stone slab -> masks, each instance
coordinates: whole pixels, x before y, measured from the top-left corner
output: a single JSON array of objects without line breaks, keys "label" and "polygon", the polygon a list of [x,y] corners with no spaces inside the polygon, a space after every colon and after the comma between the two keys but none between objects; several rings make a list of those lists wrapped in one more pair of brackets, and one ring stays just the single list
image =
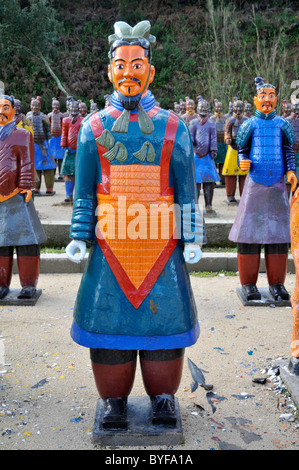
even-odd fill
[{"label": "stone slab", "polygon": [[21,288],[19,289],[11,289],[7,295],[2,299],[0,299],[0,305],[3,306],[33,306],[36,304],[42,293],[42,289],[37,289],[34,296],[32,298],[28,299],[18,299],[17,295],[18,296],[21,290]]},{"label": "stone slab", "polygon": [[294,374],[290,372],[288,365],[289,365],[290,359],[280,358],[275,361],[276,363],[280,368],[280,376],[282,380],[285,384],[288,390],[291,395],[294,402],[299,409],[299,376]]},{"label": "stone slab", "polygon": [[287,300],[275,300],[271,295],[268,288],[258,288],[258,289],[261,294],[261,299],[259,300],[254,300],[248,301],[245,297],[243,293],[241,288],[237,288],[237,294],[244,306],[252,306],[256,307],[259,306],[270,306],[270,305],[282,307],[286,307],[291,306],[291,304],[290,300],[286,301]]},{"label": "stone slab", "polygon": [[175,399],[177,419],[177,424],[174,428],[161,425],[155,426],[151,424],[151,403],[148,396],[140,397],[128,397],[128,428],[126,431],[110,430],[103,430],[101,425],[103,412],[103,403],[101,399],[98,399],[93,432],[93,439],[94,443],[104,446],[144,446],[159,445],[164,446],[181,445],[184,439],[181,420],[178,400]]}]

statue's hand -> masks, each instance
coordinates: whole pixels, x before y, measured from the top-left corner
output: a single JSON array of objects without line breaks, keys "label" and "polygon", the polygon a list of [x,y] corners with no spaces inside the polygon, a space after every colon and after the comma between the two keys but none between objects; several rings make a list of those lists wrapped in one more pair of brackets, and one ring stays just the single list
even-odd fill
[{"label": "statue's hand", "polygon": [[251,164],[251,160],[245,159],[247,160],[240,160],[239,165],[241,170],[244,171],[248,171],[250,168]]},{"label": "statue's hand", "polygon": [[294,172],[290,171],[288,172],[287,173],[287,180],[290,184],[291,182],[291,191],[294,192],[296,188],[297,184],[297,178]]},{"label": "statue's hand", "polygon": [[[83,241],[77,240],[73,240],[67,245],[66,249],[66,253],[70,260],[75,262],[78,263],[84,259],[86,252],[86,243]],[[79,252],[79,255],[76,255],[77,252]]]},{"label": "statue's hand", "polygon": [[26,194],[25,202],[28,203],[30,200],[32,195],[32,191],[30,190],[21,190],[21,194]]},{"label": "statue's hand", "polygon": [[202,252],[200,246],[196,244],[188,243],[184,245],[184,258],[186,262],[186,263],[193,264],[197,263],[201,258],[202,256]]}]

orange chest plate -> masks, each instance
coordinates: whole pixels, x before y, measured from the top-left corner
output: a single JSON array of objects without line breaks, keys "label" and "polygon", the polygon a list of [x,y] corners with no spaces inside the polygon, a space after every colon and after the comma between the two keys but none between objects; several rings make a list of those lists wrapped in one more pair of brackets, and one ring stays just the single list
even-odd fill
[{"label": "orange chest plate", "polygon": [[[177,243],[173,191],[168,186],[169,165],[177,127],[177,119],[174,115],[166,128],[165,143],[162,150],[160,165],[149,164],[112,164],[103,156],[107,149],[97,144],[101,164],[102,182],[97,185],[97,198],[98,202],[97,215],[98,220],[96,234],[97,240],[110,267],[125,295],[135,308],[138,308],[150,292],[169,259]],[[96,139],[103,131],[99,117],[96,113],[91,120],[91,125]]]},{"label": "orange chest plate", "polygon": [[110,194],[98,194],[98,212],[97,239],[104,239],[115,256],[133,285],[137,289],[141,286],[147,275],[152,269],[173,236],[175,231],[175,222],[173,200],[173,195],[162,196],[160,192],[160,166],[152,165],[110,165]]}]

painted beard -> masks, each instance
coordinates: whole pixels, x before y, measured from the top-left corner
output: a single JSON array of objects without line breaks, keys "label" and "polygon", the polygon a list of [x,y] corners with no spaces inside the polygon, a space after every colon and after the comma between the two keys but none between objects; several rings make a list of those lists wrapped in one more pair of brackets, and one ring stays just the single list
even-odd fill
[{"label": "painted beard", "polygon": [[134,96],[126,96],[118,90],[117,91],[118,97],[120,101],[121,104],[125,110],[131,111],[135,109],[138,105],[142,97],[142,92],[141,92]]}]

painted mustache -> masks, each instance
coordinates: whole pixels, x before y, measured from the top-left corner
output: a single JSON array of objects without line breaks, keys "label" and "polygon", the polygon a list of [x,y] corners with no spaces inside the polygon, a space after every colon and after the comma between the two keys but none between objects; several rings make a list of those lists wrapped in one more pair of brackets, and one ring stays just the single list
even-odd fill
[{"label": "painted mustache", "polygon": [[[134,77],[130,78],[129,80],[132,81],[136,82],[139,85],[141,85],[141,81],[138,79]],[[119,80],[118,85],[120,85],[124,82],[128,81],[128,79],[126,78],[121,78],[123,79]]]},{"label": "painted mustache", "polygon": [[8,119],[8,116],[4,114],[0,114],[0,118],[3,119],[4,118]]},{"label": "painted mustache", "polygon": [[263,102],[262,107],[267,106],[272,106],[272,103],[268,102],[265,103],[264,104]]}]

